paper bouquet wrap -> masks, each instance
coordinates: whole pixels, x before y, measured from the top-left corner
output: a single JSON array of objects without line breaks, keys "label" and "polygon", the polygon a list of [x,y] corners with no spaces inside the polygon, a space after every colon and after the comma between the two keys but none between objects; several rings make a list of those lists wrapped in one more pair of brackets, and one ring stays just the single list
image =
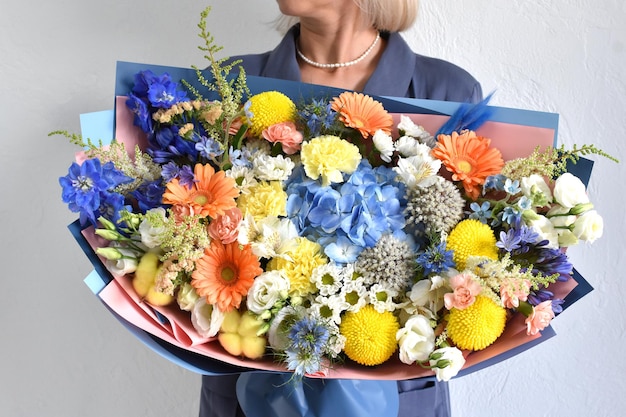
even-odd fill
[{"label": "paper bouquet wrap", "polygon": [[[190,311],[182,310],[176,302],[163,306],[153,306],[137,293],[132,283],[132,273],[119,276],[107,269],[105,259],[96,253],[96,249],[109,246],[109,241],[93,231],[100,226],[76,220],[69,228],[94,267],[94,271],[84,280],[91,290],[123,325],[148,347],[161,356],[193,372],[210,375],[241,373],[253,371],[286,372],[290,371],[288,362],[278,360],[268,351],[262,358],[254,359],[229,353],[218,340],[217,336],[201,335],[192,322]],[[144,151],[149,145],[145,132],[136,125],[133,112],[126,103],[138,73],[149,70],[154,74],[168,73],[173,81],[185,80],[200,91],[202,87],[197,81],[197,74],[193,70],[120,62],[117,69],[116,98],[114,111],[86,114],[81,117],[82,135],[91,139],[114,140],[125,144],[128,151],[137,146]],[[554,114],[489,106],[489,118],[476,129],[476,135],[491,139],[491,147],[499,149],[504,161],[529,156],[538,146],[542,149],[556,145],[558,116]],[[509,309],[505,329],[496,340],[484,349],[462,349],[465,362],[458,374],[460,376],[482,369],[523,352],[555,335],[550,325],[530,335],[525,314]],[[317,372],[310,372],[307,367],[303,373],[312,378],[376,380],[402,380],[418,378],[434,378],[434,370],[401,361],[397,345],[388,359],[372,366],[362,365],[338,352],[337,361],[330,361]],[[433,134],[438,131],[462,105],[455,103],[385,97],[374,97],[392,117],[394,124],[388,135],[395,137],[401,136],[396,127],[402,116],[409,117],[414,124]],[[247,84],[251,96],[268,91],[280,91],[297,103],[313,98],[327,100],[342,94],[340,90],[291,82],[247,76]],[[559,300],[559,311],[566,309],[591,290],[591,286],[574,270],[566,278],[549,285],[551,299]],[[568,168],[586,184],[589,179],[592,163],[581,158],[577,164]],[[331,232],[319,241],[336,243]],[[79,163],[86,158],[82,152],[76,155]],[[245,296],[238,308],[245,310]],[[270,262],[260,264],[268,270]],[[430,362],[428,358],[416,362]],[[297,298],[306,298],[301,293]]]}]

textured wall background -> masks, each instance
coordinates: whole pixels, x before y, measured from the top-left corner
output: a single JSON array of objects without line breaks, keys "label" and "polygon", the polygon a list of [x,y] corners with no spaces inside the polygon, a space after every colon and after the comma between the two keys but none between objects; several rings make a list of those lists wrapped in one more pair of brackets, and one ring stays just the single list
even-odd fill
[{"label": "textured wall background", "polygon": [[[179,66],[204,63],[198,45],[196,24],[205,3],[190,0],[134,1],[109,0],[93,1],[63,0],[34,7],[30,2],[3,2],[0,18],[0,176],[3,180],[0,209],[3,300],[0,304],[1,333],[0,362],[0,408],[2,416],[196,416],[200,377],[175,367],[143,347],[115,321],[81,281],[91,268],[64,226],[74,219],[61,202],[57,178],[66,173],[74,149],[61,138],[47,138],[47,132],[57,129],[78,130],[78,114],[111,108],[116,59]],[[419,23],[405,36],[416,51],[454,61],[480,79],[486,93],[497,89],[494,104],[561,113],[560,139],[568,144],[592,142],[623,160],[626,112],[626,4],[618,0],[496,1],[423,0]],[[553,323],[559,336],[513,359],[451,383],[454,416],[616,416],[626,409],[623,345],[626,341],[623,272],[626,268],[623,244],[626,165],[599,159],[588,191],[605,220],[605,237],[591,246],[577,247],[570,252],[576,267],[597,288]],[[278,12],[274,1],[215,0],[209,22],[216,39],[231,54],[268,50],[280,39],[268,25]]]}]

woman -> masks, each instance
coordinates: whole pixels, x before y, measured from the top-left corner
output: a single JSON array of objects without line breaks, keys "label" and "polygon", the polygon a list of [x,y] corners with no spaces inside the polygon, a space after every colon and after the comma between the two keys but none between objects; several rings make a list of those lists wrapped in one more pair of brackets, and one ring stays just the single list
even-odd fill
[{"label": "woman", "polygon": [[[479,83],[464,70],[448,62],[415,54],[398,33],[411,27],[417,14],[418,0],[277,0],[280,10],[284,15],[298,18],[299,23],[291,27],[281,42],[274,50],[262,54],[234,57],[241,60],[247,74],[303,82],[359,91],[372,95],[405,97],[464,102],[476,102],[482,100],[482,91]],[[203,377],[200,416],[244,416],[236,395],[237,388],[243,398],[246,387],[252,388],[245,396],[252,397],[265,389],[263,401],[274,402],[285,401],[281,406],[281,416],[291,416],[289,410],[307,394],[280,392],[286,380],[281,374],[259,376],[245,374],[238,376]],[[441,417],[450,415],[448,384],[431,381],[397,381],[397,391],[399,395],[399,416],[434,416]],[[304,391],[328,390],[336,393],[338,381],[315,381],[304,387]],[[389,385],[360,382],[358,390],[373,390],[388,389]],[[365,408],[369,415],[377,415],[375,410]],[[249,399],[252,408],[255,402]],[[293,389],[287,385],[284,390]]]}]

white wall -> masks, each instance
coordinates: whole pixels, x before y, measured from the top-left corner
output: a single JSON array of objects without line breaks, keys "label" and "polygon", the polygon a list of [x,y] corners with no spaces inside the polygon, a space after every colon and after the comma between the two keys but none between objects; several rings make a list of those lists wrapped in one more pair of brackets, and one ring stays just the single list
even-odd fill
[{"label": "white wall", "polygon": [[[171,365],[152,353],[121,328],[81,281],[91,268],[64,226],[74,219],[61,202],[57,178],[65,174],[75,149],[60,137],[48,138],[47,133],[58,128],[78,132],[78,114],[111,108],[116,59],[178,66],[203,65],[196,25],[205,3],[188,0],[171,1],[62,0],[35,6],[30,2],[4,1],[0,15],[0,176],[2,183],[0,206],[3,301],[0,305],[1,334],[0,363],[0,408],[2,416],[196,416],[200,377]],[[501,1],[493,0],[424,0],[419,24],[405,36],[417,52],[449,59],[471,71],[483,84],[485,92],[497,90],[494,104],[561,113],[560,138],[567,144],[592,142],[623,160],[626,112],[626,5],[620,0]],[[626,385],[621,374],[626,370],[622,344],[626,341],[623,272],[626,267],[623,246],[626,166],[598,159],[590,188],[591,198],[605,218],[605,237],[591,246],[578,247],[570,252],[576,266],[596,289],[553,323],[559,336],[509,361],[452,382],[454,416],[619,416],[626,407]],[[278,12],[274,1],[215,0],[209,22],[212,32],[230,54],[267,50],[279,40],[268,24]]]}]

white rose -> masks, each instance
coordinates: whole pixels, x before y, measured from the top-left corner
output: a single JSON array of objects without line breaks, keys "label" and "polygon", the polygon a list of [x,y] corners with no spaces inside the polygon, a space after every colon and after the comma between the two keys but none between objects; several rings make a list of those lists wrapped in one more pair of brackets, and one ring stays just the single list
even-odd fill
[{"label": "white rose", "polygon": [[386,162],[390,162],[394,151],[394,146],[392,138],[390,135],[388,135],[381,130],[377,130],[372,138],[374,145],[379,152],[382,160]]},{"label": "white rose", "polygon": [[[154,248],[159,246],[162,242],[162,236],[165,228],[162,226],[154,227],[149,221],[144,218],[140,225],[138,229],[140,233],[142,243],[149,248]],[[152,213],[156,213],[160,215],[165,219],[166,215],[166,212],[164,208],[159,207],[148,210],[148,212]]]},{"label": "white rose", "polygon": [[224,319],[224,313],[214,306],[206,303],[206,299],[203,296],[196,301],[191,312],[191,321],[194,328],[201,337],[209,338],[217,335]]},{"label": "white rose", "polygon": [[553,192],[555,201],[567,208],[571,208],[579,204],[589,203],[589,199],[586,191],[585,186],[579,178],[570,173],[565,173],[556,179]]},{"label": "white rose", "polygon": [[430,322],[426,317],[419,315],[414,315],[406,323],[404,327],[399,330],[396,334],[396,338],[399,346],[399,357],[402,362],[406,364],[412,364],[415,362],[425,362],[434,349],[435,345],[435,337],[433,328],[431,327]]},{"label": "white rose", "polygon": [[465,359],[461,351],[455,347],[446,347],[435,350],[431,356],[436,358],[429,361],[430,365],[433,369],[436,375],[437,381],[448,381],[453,377],[457,375],[465,363]]},{"label": "white rose", "polygon": [[249,310],[256,314],[261,314],[265,311],[271,309],[280,299],[285,297],[290,287],[290,281],[279,271],[269,271],[263,273],[255,279],[253,284],[250,288],[247,295],[247,306]]},{"label": "white rose", "polygon": [[583,241],[587,241],[591,243],[603,235],[603,218],[598,214],[596,210],[590,210],[579,216],[577,220],[574,223],[573,234]]},{"label": "white rose", "polygon": [[528,177],[522,178],[520,185],[523,195],[530,199],[531,199],[533,194],[539,194],[543,195],[545,203],[552,201],[553,199],[552,193],[550,189],[543,176],[537,174],[533,174]]},{"label": "white rose", "polygon": [[198,295],[192,285],[186,282],[181,285],[178,291],[177,296],[177,302],[180,308],[185,311],[191,311],[200,297]]},{"label": "white rose", "polygon": [[549,219],[544,216],[539,215],[538,218],[528,222],[528,226],[534,229],[533,230],[539,234],[539,240],[549,240],[548,247],[553,248],[558,248],[558,234],[557,230]]}]

